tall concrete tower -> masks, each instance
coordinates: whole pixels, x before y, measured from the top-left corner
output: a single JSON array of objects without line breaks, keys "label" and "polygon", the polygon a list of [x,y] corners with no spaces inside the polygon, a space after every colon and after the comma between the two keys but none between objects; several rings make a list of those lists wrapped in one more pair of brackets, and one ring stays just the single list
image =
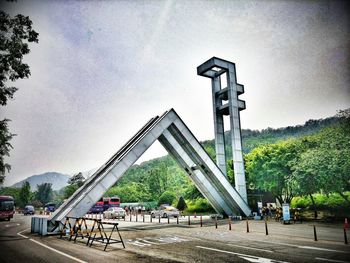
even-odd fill
[{"label": "tall concrete tower", "polygon": [[[247,195],[245,175],[242,148],[240,120],[240,111],[245,109],[245,101],[238,99],[238,96],[244,93],[244,86],[237,83],[235,65],[234,63],[218,58],[214,57],[197,67],[197,74],[206,77],[211,78],[212,82],[213,113],[214,119],[216,155],[216,161],[218,166],[227,177],[226,162],[227,158],[225,148],[224,125],[224,115],[229,115],[230,123],[230,137],[232,144],[232,149],[235,183],[235,187],[243,199],[247,202]],[[221,75],[226,75],[226,81]],[[227,86],[223,87],[224,82]]]}]

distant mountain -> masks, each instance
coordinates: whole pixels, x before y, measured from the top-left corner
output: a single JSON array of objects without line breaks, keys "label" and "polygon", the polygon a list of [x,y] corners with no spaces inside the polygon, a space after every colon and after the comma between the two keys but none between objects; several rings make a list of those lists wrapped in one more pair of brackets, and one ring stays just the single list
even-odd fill
[{"label": "distant mountain", "polygon": [[37,185],[39,184],[46,183],[52,183],[52,189],[55,190],[59,190],[67,185],[67,182],[70,177],[69,175],[59,173],[55,172],[48,172],[43,174],[35,175],[31,176],[19,182],[18,182],[11,186],[17,188],[23,187],[22,186],[25,181],[29,182],[31,186],[31,190],[34,191],[37,189]]}]

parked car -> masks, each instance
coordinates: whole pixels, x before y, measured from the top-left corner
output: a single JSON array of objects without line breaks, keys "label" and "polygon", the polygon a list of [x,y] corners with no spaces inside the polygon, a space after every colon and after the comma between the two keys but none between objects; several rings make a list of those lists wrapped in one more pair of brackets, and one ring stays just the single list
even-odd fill
[{"label": "parked car", "polygon": [[212,219],[223,219],[223,215],[221,214],[211,214],[210,217]]},{"label": "parked car", "polygon": [[30,205],[26,205],[24,209],[24,215],[34,215],[35,211],[34,206]]},{"label": "parked car", "polygon": [[159,217],[159,215],[164,218],[173,217],[178,217],[180,213],[179,214],[179,210],[174,207],[173,207],[169,205],[163,204],[165,205],[161,205],[159,208],[152,211],[151,210],[151,215],[153,218],[158,217]]},{"label": "parked car", "polygon": [[103,212],[103,214],[104,218],[108,219],[123,218],[124,220],[125,216],[125,210],[123,208],[119,207],[110,207],[110,208]]}]

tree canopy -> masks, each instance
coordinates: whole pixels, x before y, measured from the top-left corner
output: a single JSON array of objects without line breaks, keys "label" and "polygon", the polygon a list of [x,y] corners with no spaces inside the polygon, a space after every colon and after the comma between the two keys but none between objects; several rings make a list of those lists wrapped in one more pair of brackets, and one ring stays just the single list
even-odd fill
[{"label": "tree canopy", "polygon": [[317,217],[316,205],[312,195],[321,192],[327,194],[336,193],[343,197],[350,206],[350,202],[344,192],[350,190],[350,118],[349,110],[340,111],[339,117],[340,121],[320,130],[314,134],[298,138],[282,141],[272,144],[262,145],[256,148],[245,156],[247,176],[250,188],[258,189],[272,192],[280,202],[290,202],[295,195],[304,196],[309,196],[313,204],[315,211],[315,217]]},{"label": "tree canopy", "polygon": [[[38,36],[39,34],[32,29],[32,21],[26,16],[19,14],[14,17],[9,16],[8,14],[0,10],[0,106],[6,106],[8,99],[12,99],[14,94],[18,89],[11,84],[18,79],[28,78],[30,74],[30,70],[28,65],[22,61],[24,55],[28,54],[30,51],[28,43],[31,42],[38,42]],[[14,135],[9,132],[8,125],[8,119],[4,119],[0,121],[0,184],[2,184],[5,176],[6,171],[9,172],[11,166],[4,161],[5,156],[9,156],[9,152],[12,147],[9,142]]]},{"label": "tree canopy", "polygon": [[281,141],[277,143],[258,147],[248,154],[245,159],[246,163],[246,169],[248,181],[250,182],[250,187],[270,192],[278,199],[280,203],[289,203],[295,194],[294,183],[292,179],[293,166],[296,164],[301,147],[299,142],[295,139],[291,139],[286,141]]},{"label": "tree canopy", "polygon": [[44,205],[52,200],[53,195],[52,184],[50,183],[42,183],[44,184],[37,185],[37,190],[35,194],[35,199],[39,201]]},{"label": "tree canopy", "polygon": [[27,181],[23,183],[19,195],[20,206],[23,207],[28,204],[29,204],[30,201],[32,196],[31,192],[31,188],[29,182],[27,182]]}]

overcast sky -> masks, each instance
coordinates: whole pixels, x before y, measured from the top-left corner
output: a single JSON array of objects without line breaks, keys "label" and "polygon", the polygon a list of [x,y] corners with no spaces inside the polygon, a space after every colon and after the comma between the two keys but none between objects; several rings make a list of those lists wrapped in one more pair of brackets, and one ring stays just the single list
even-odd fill
[{"label": "overcast sky", "polygon": [[[238,82],[245,86],[245,93],[240,97],[246,101],[247,109],[241,112],[242,127],[253,129],[274,128],[300,124],[310,119],[324,118],[336,114],[337,110],[350,107],[349,70],[349,9],[343,2],[335,1],[98,1],[21,1],[5,3],[4,10],[13,15],[19,13],[30,16],[34,28],[39,34],[39,44],[31,44],[31,53],[24,58],[31,68],[31,77],[15,83],[19,89],[14,99],[1,109],[1,118],[11,118],[10,130],[18,135],[11,141],[14,148],[7,161],[13,166],[4,183],[9,185],[32,175],[50,171],[55,171],[69,174],[94,168],[100,166],[130,138],[146,121],[170,108],[174,108],[199,140],[214,138],[210,80],[196,75],[196,67],[214,55],[236,63]],[[161,146],[156,144],[141,159],[145,160],[165,154]]]}]

